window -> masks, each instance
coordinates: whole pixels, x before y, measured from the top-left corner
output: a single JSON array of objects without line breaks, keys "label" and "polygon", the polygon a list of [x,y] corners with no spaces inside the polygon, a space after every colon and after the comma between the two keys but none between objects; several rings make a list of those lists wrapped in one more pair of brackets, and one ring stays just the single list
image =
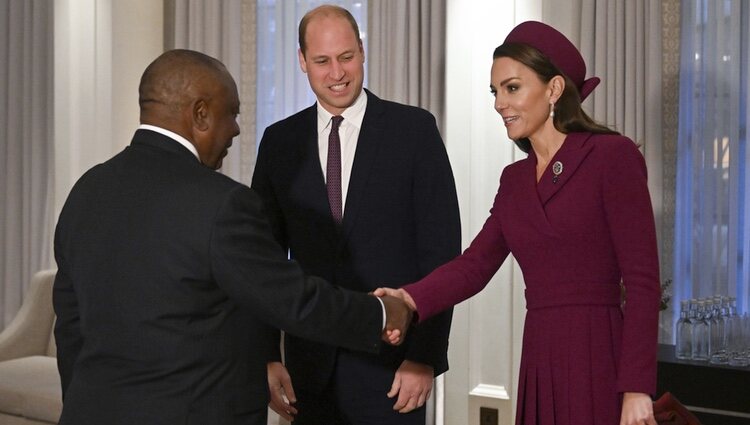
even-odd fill
[{"label": "window", "polygon": [[675,231],[674,301],[718,295],[736,297],[739,313],[750,312],[750,175],[747,170],[750,160],[747,126],[750,119],[748,83],[750,76],[748,65],[750,58],[750,3],[728,0],[692,0],[682,2],[680,93]]}]

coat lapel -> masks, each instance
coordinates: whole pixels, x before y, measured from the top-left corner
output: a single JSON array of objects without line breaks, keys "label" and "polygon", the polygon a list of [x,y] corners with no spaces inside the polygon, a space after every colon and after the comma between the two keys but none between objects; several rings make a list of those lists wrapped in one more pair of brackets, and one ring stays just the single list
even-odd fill
[{"label": "coat lapel", "polygon": [[[565,185],[572,177],[593,147],[592,143],[586,143],[591,133],[570,133],[566,139],[563,145],[555,155],[539,181],[536,180],[536,173],[537,159],[534,151],[530,151],[528,159],[523,164],[524,169],[520,171],[521,181],[518,182],[519,188],[516,204],[528,214],[529,221],[544,234],[552,236],[558,235],[547,217],[546,205]],[[551,167],[557,160],[563,164],[563,169],[555,183],[553,180],[554,174]]]},{"label": "coat lapel", "polygon": [[366,194],[366,188],[373,166],[377,160],[380,142],[385,136],[385,123],[383,122],[384,104],[378,97],[365,90],[368,102],[360,131],[348,189],[345,209],[342,223],[345,236],[352,231],[363,198]]},{"label": "coat lapel", "polygon": [[542,234],[551,235],[556,234],[549,221],[537,191],[536,170],[537,159],[533,151],[531,151],[527,160],[523,161],[521,165],[523,168],[518,174],[520,181],[511,182],[518,185],[517,190],[512,190],[515,194],[513,203],[516,207],[518,213],[525,217],[532,226],[537,227]]},{"label": "coat lapel", "polygon": [[312,209],[321,217],[326,217],[325,223],[327,228],[325,233],[329,235],[336,235],[336,229],[330,209],[324,175],[320,162],[318,142],[317,123],[317,110],[314,104],[304,116],[303,124],[299,130],[303,143],[299,144],[299,172],[302,177],[299,181],[302,187],[301,195],[307,198]]},{"label": "coat lapel", "polygon": [[[572,177],[582,162],[590,152],[593,146],[591,143],[585,143],[591,135],[591,133],[571,133],[567,137],[563,145],[553,158],[536,186],[542,207],[559,192]],[[553,165],[558,161],[562,166],[562,172],[554,180]],[[536,164],[536,156],[532,161],[535,169]],[[535,170],[532,170],[534,174],[536,177]]]}]

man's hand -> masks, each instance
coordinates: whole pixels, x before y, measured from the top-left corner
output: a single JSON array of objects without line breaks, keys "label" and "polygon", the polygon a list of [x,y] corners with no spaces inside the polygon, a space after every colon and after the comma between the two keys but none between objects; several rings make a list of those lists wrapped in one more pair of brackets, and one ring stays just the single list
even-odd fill
[{"label": "man's hand", "polygon": [[284,365],[280,362],[269,362],[267,365],[267,375],[270,397],[269,407],[286,420],[292,422],[298,410],[292,405],[297,402],[295,395],[290,376]]},{"label": "man's hand", "polygon": [[386,325],[382,337],[384,341],[392,345],[400,345],[405,338],[407,330],[412,320],[413,312],[402,299],[387,295],[381,297],[386,311]]},{"label": "man's hand", "polygon": [[382,297],[387,295],[399,298],[405,302],[413,312],[417,310],[416,305],[414,301],[408,292],[403,289],[399,288],[394,288],[382,287],[376,289],[373,293],[375,296]]},{"label": "man's hand", "polygon": [[623,396],[623,401],[620,425],[657,425],[653,412],[653,403],[649,395],[643,393],[625,392]]},{"label": "man's hand", "polygon": [[426,401],[430,396],[433,384],[434,368],[428,365],[408,360],[404,360],[395,374],[393,383],[391,388],[387,395],[390,399],[397,395],[399,396],[393,408],[401,413],[407,413],[415,409],[423,406]]}]

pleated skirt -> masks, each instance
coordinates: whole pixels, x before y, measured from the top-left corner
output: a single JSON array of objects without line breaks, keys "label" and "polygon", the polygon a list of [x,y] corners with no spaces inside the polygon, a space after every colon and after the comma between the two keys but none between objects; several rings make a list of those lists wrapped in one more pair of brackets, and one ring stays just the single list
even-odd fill
[{"label": "pleated skirt", "polygon": [[605,305],[565,305],[528,310],[525,322],[519,380],[516,425],[619,425],[622,400],[616,389],[617,372],[620,355],[623,317],[619,306]]}]

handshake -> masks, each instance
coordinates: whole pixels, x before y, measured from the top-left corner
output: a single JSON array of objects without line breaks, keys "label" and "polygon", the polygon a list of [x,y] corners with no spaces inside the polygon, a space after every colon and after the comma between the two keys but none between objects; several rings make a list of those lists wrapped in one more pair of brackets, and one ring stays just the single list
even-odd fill
[{"label": "handshake", "polygon": [[411,296],[405,290],[401,289],[387,288],[382,287],[375,290],[372,295],[379,297],[382,301],[385,307],[386,323],[382,336],[382,340],[392,345],[400,345],[405,338],[407,330],[412,322],[414,312],[416,311],[416,306]]}]

